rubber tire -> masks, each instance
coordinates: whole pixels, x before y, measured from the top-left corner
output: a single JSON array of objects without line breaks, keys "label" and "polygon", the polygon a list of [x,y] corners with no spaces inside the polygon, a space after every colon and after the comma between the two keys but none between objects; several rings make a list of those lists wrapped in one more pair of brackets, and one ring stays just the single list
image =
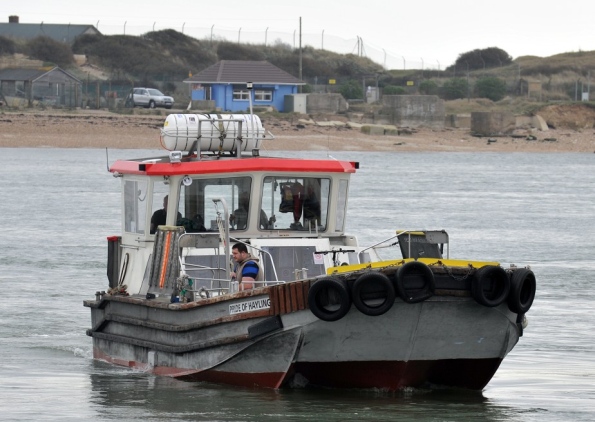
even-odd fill
[{"label": "rubber tire", "polygon": [[534,274],[531,270],[524,268],[513,270],[510,280],[510,291],[507,303],[510,310],[518,314],[524,314],[529,311],[535,298],[536,290],[536,279]]},{"label": "rubber tire", "polygon": [[[397,272],[395,281],[396,289],[400,297],[407,303],[418,303],[426,300],[434,295],[435,289],[435,279],[432,270],[425,264],[419,261],[411,261],[400,267]],[[420,291],[415,294],[409,293],[406,287],[408,279],[415,276],[421,276],[425,285]]]},{"label": "rubber tire", "polygon": [[[384,314],[393,306],[396,295],[395,290],[391,281],[385,274],[376,271],[363,274],[353,283],[351,293],[353,303],[358,310],[364,314],[370,316],[378,316]],[[382,289],[382,293],[385,293],[384,300],[381,304],[376,306],[368,305],[363,297],[366,293],[374,295],[379,291],[373,292],[366,292],[366,288],[373,287],[373,282]]]},{"label": "rubber tire", "polygon": [[[503,303],[507,298],[510,291],[510,280],[505,270],[499,266],[484,266],[477,270],[472,280],[471,290],[472,296],[476,302],[484,306],[491,307],[496,307]],[[486,287],[490,289],[493,284],[497,287],[491,291],[486,290]]]},{"label": "rubber tire", "polygon": [[148,108],[153,109],[157,108],[156,107],[155,101],[151,100],[148,105]]},{"label": "rubber tire", "polygon": [[[321,320],[330,322],[339,320],[347,314],[351,307],[351,301],[348,287],[345,281],[341,279],[333,277],[320,279],[311,285],[308,295],[308,304],[311,311],[315,316]],[[333,299],[339,299],[339,308],[335,310],[330,310],[325,307],[329,299],[329,291],[334,292]]]}]

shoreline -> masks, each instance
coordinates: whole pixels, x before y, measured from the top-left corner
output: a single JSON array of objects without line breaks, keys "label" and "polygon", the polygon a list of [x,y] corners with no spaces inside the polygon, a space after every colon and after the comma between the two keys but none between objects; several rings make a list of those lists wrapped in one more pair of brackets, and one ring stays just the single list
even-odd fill
[{"label": "shoreline", "polygon": [[[581,131],[567,129],[554,129],[528,132],[536,139],[516,138],[508,136],[486,138],[472,136],[468,128],[453,128],[435,129],[419,128],[406,135],[365,135],[358,130],[345,127],[298,125],[287,120],[266,117],[262,120],[265,128],[274,134],[274,139],[265,139],[260,148],[264,151],[355,151],[406,152],[532,152],[555,153],[565,152],[584,153],[595,153],[595,132],[592,128]],[[0,148],[100,148],[123,149],[161,149],[158,132],[166,118],[162,115],[123,115],[106,112],[80,112],[69,114],[43,111],[35,112],[0,112]]]}]

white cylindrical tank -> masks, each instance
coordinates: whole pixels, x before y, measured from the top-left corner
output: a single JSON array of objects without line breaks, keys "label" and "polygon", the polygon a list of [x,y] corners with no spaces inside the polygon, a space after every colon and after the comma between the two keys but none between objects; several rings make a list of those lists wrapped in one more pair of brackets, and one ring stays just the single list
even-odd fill
[{"label": "white cylindrical tank", "polygon": [[[236,151],[238,143],[240,151],[249,151],[260,148],[261,142],[265,134],[260,118],[256,115],[238,114],[169,114],[161,131],[161,143],[164,148],[171,151],[190,151],[194,142],[199,141],[198,150],[203,151]],[[241,135],[242,142],[236,141]]]}]

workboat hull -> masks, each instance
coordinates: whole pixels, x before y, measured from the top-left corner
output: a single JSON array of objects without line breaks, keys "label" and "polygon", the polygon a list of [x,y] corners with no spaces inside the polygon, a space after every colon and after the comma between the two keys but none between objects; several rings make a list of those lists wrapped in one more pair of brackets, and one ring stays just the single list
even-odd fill
[{"label": "workboat hull", "polygon": [[[493,307],[480,306],[470,297],[435,296],[421,303],[406,303],[398,299],[385,314],[377,316],[365,315],[353,306],[344,317],[336,321],[323,321],[314,316],[305,302],[297,299],[285,309],[275,306],[279,299],[269,287],[248,295],[242,293],[226,300],[211,299],[199,306],[158,304],[145,299],[110,297],[86,305],[91,306],[95,328],[88,333],[93,336],[94,357],[109,362],[183,380],[215,382],[242,386],[275,388],[310,385],[338,388],[376,388],[390,391],[433,384],[475,389],[481,389],[489,382],[505,356],[516,345],[523,327],[516,322],[517,316],[504,305]],[[218,316],[237,304],[258,302],[265,300],[274,302],[269,308],[234,315]]]}]

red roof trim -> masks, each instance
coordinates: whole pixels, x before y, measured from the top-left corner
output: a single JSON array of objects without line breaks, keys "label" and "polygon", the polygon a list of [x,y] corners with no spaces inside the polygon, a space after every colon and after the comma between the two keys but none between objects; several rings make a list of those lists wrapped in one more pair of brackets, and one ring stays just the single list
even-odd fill
[{"label": "red roof trim", "polygon": [[[276,158],[248,158],[244,159],[231,159],[187,162],[177,163],[155,163],[149,162],[143,163],[136,161],[117,161],[111,166],[110,171],[123,174],[158,175],[168,176],[192,174],[209,174],[265,171],[314,173],[318,172],[329,173],[354,173],[358,163],[345,161],[329,160],[289,159]],[[144,166],[144,171],[140,170],[140,166]]]}]

